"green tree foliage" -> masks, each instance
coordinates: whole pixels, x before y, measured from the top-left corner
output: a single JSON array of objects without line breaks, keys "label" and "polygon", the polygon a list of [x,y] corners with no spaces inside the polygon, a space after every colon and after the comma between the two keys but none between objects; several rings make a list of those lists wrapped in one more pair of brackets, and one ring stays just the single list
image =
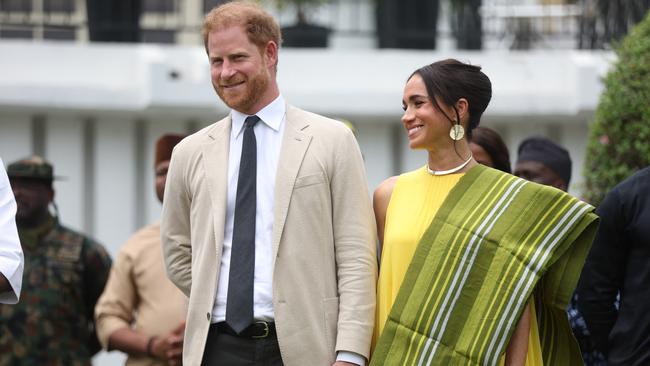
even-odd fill
[{"label": "green tree foliage", "polygon": [[618,183],[636,171],[650,164],[650,11],[643,21],[635,27],[616,49],[618,60],[605,79],[605,89],[601,97],[590,133],[587,149],[587,156],[585,169],[586,187],[586,199],[593,204],[599,204],[609,190]]}]

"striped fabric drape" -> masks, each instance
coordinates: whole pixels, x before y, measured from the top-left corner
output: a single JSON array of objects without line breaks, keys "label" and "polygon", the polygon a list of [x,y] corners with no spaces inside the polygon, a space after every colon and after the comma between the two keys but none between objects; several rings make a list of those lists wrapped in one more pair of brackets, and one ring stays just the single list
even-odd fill
[{"label": "striped fabric drape", "polygon": [[570,329],[565,310],[596,230],[597,218],[591,206],[559,190],[528,182],[510,175],[480,165],[469,170],[450,193],[422,238],[418,246],[371,360],[371,365],[496,365],[505,348],[523,310],[534,290],[544,361],[546,365],[581,365],[581,356]]}]

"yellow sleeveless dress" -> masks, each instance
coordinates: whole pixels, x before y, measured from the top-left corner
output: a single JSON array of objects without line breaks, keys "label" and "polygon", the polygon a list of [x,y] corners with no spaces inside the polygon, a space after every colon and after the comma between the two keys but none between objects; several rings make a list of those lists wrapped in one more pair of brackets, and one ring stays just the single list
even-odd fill
[{"label": "yellow sleeveless dress", "polygon": [[[386,213],[385,225],[377,290],[377,304],[375,333],[373,341],[374,345],[382,331],[419,241],[448,194],[464,174],[453,174],[438,176],[429,174],[425,166],[414,171],[402,174],[398,178],[393,190]],[[539,366],[543,365],[538,329],[533,301],[531,301],[531,325],[526,366]],[[505,357],[502,357],[498,365],[503,365]]]}]

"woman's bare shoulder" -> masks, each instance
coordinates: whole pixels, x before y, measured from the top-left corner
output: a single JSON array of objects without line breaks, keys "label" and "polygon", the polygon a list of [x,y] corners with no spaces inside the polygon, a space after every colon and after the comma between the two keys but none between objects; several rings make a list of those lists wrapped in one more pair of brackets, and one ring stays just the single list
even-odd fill
[{"label": "woman's bare shoulder", "polygon": [[385,203],[387,204],[390,199],[393,190],[399,176],[393,176],[386,179],[380,183],[374,191],[373,200],[375,204],[380,203]]}]

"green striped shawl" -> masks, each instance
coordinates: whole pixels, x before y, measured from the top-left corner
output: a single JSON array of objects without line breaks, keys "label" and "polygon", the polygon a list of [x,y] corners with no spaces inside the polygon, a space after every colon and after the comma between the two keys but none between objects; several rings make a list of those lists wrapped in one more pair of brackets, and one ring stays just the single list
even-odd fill
[{"label": "green striped shawl", "polygon": [[479,165],[469,170],[451,191],[421,239],[408,269],[372,358],[371,365],[496,365],[505,348],[523,310],[534,290],[544,365],[582,365],[579,349],[570,329],[565,310],[578,278],[597,226],[597,217],[593,212],[593,207],[559,190],[528,182],[505,173]]}]

